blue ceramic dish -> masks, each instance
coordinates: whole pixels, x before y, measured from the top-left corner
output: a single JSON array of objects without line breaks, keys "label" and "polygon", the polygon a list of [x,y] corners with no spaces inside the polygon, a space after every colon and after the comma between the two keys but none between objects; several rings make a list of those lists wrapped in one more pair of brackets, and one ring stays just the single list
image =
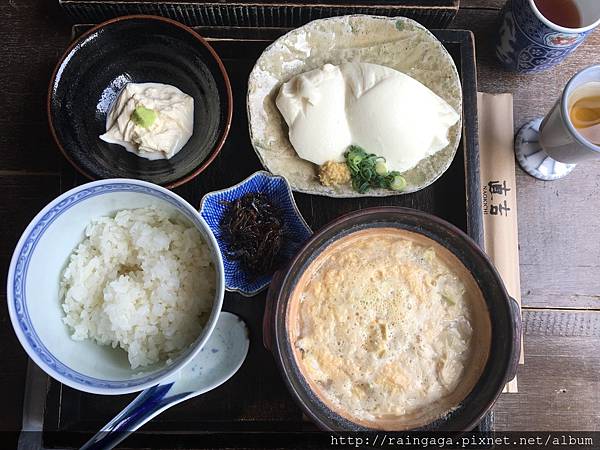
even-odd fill
[{"label": "blue ceramic dish", "polygon": [[200,205],[200,214],[206,222],[215,236],[223,258],[225,278],[225,289],[249,297],[253,296],[266,288],[271,281],[272,274],[256,278],[251,277],[241,269],[239,261],[231,260],[227,255],[227,247],[223,239],[220,224],[227,207],[226,203],[234,200],[248,193],[257,192],[265,193],[273,203],[279,207],[282,211],[285,223],[285,237],[282,255],[285,260],[289,260],[298,252],[301,247],[312,235],[312,231],[301,215],[295,203],[291,189],[285,178],[265,171],[258,171],[243,181],[229,188],[209,193],[204,196]]}]

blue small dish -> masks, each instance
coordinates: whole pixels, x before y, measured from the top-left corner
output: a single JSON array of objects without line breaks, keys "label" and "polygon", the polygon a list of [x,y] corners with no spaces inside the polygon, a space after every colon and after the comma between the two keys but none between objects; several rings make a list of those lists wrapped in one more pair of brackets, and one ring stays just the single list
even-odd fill
[{"label": "blue small dish", "polygon": [[216,239],[223,258],[225,278],[225,289],[250,298],[266,288],[271,283],[272,273],[258,278],[252,278],[240,268],[240,263],[227,257],[227,247],[224,241],[220,227],[220,223],[227,208],[227,203],[235,200],[248,193],[259,192],[266,194],[271,201],[282,210],[285,226],[285,234],[284,245],[281,251],[284,260],[289,261],[312,235],[312,231],[300,213],[295,203],[291,188],[284,177],[275,175],[265,171],[258,171],[243,181],[229,188],[209,193],[204,196],[200,205],[200,214],[212,231]]}]

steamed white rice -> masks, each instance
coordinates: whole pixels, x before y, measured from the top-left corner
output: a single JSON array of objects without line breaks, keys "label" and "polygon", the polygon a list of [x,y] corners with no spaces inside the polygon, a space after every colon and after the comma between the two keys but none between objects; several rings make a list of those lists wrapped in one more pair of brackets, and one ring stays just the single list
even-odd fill
[{"label": "steamed white rice", "polygon": [[74,340],[92,339],[100,344],[125,349],[132,368],[142,367],[174,357],[198,337],[211,311],[215,292],[216,276],[209,249],[197,229],[157,208],[148,207],[118,212],[114,218],[104,217],[95,220],[86,227],[84,239],[74,251],[63,274],[60,287],[60,296],[65,314],[64,321],[70,328]]}]

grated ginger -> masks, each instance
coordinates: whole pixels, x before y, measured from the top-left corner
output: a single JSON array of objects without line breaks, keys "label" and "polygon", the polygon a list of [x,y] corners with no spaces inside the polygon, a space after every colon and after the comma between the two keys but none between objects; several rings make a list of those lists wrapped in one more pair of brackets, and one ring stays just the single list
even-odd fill
[{"label": "grated ginger", "polygon": [[351,179],[351,174],[349,169],[345,162],[327,161],[319,167],[319,171],[318,175],[320,183],[325,186],[332,186],[349,183]]}]

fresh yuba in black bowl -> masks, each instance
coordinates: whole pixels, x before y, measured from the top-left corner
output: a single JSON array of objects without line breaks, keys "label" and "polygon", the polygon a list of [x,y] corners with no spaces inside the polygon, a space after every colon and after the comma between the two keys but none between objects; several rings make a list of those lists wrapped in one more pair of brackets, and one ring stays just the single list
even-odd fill
[{"label": "fresh yuba in black bowl", "polygon": [[[114,178],[135,178],[174,188],[196,176],[206,168],[217,155],[225,141],[232,120],[232,92],[226,71],[219,57],[208,43],[192,29],[173,20],[161,17],[137,15],[116,18],[93,27],[71,44],[57,65],[50,81],[47,106],[50,129],[57,145],[66,158],[79,172],[91,179]],[[169,159],[147,159],[131,152],[120,145],[106,142],[99,137],[107,131],[107,117],[115,106],[120,95],[127,87],[145,83],[157,83],[163,86],[168,85],[193,98],[193,118],[187,113],[185,128],[177,118],[173,119],[189,133],[187,122],[194,123],[191,135],[183,147]],[[131,117],[143,128],[152,126],[155,111],[137,107]],[[167,137],[170,131],[162,130],[155,132]],[[187,135],[179,141],[184,142]]]}]

